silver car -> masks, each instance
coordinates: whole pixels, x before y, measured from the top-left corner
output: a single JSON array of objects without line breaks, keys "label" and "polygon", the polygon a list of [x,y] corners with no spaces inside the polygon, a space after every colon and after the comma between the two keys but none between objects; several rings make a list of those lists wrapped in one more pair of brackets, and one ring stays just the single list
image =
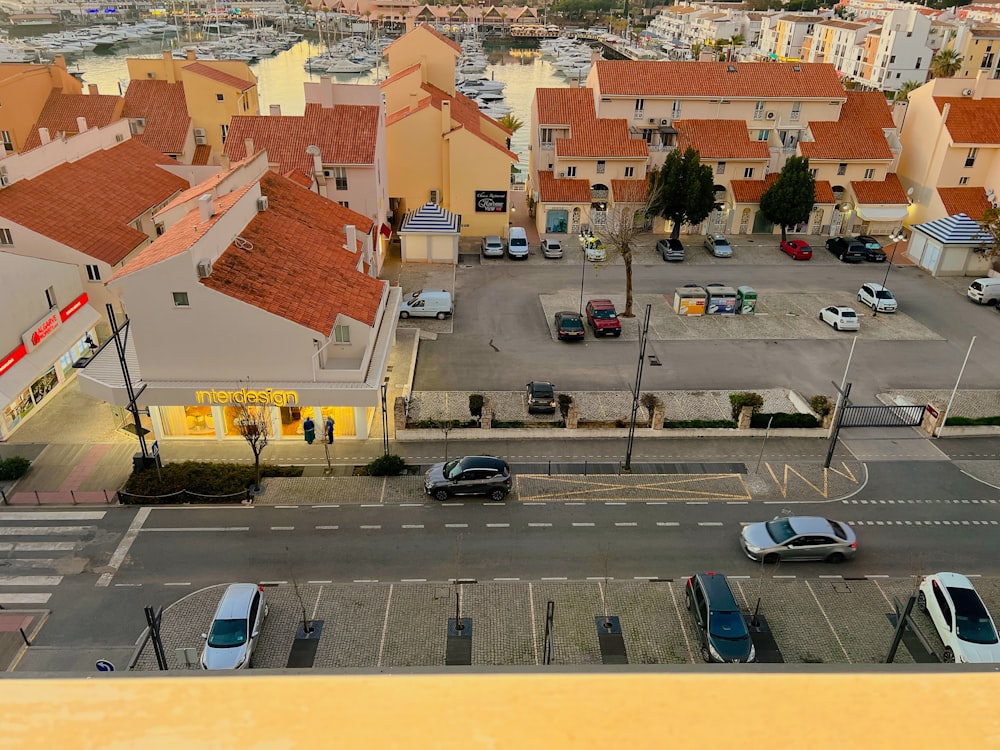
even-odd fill
[{"label": "silver car", "polygon": [[505,252],[505,246],[503,240],[498,236],[494,235],[486,236],[482,239],[481,248],[482,256],[487,257],[503,257]]},{"label": "silver car", "polygon": [[857,545],[855,532],[846,524],[821,517],[805,516],[777,517],[770,521],[745,525],[741,534],[741,544],[745,553],[750,559],[770,564],[785,560],[821,560],[833,563],[839,563],[855,554]]},{"label": "silver car", "polygon": [[562,258],[563,256],[563,249],[560,240],[555,238],[544,238],[541,242],[541,248],[543,257],[551,259]]},{"label": "silver car", "polygon": [[201,634],[206,643],[201,656],[201,667],[207,670],[219,670],[242,669],[249,667],[268,610],[262,586],[250,583],[231,584],[226,590],[216,610],[209,633]]},{"label": "silver car", "polygon": [[707,236],[704,241],[704,246],[714,257],[727,258],[733,256],[733,250],[727,239],[722,235],[716,234]]}]

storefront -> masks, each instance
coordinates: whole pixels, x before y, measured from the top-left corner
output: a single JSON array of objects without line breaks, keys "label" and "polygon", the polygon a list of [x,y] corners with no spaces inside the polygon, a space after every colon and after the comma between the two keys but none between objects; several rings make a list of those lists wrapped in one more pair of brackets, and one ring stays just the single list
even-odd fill
[{"label": "storefront", "polygon": [[85,292],[61,310],[54,309],[22,334],[22,344],[0,359],[0,403],[2,407],[0,418],[0,441],[6,440],[47,400],[75,375],[74,365],[89,355],[96,346],[96,336],[94,328],[101,316],[88,305],[88,297]]}]

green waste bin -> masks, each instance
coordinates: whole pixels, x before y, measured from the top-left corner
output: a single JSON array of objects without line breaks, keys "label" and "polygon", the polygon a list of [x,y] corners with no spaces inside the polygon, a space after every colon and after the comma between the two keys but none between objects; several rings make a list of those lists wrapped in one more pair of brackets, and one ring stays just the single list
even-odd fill
[{"label": "green waste bin", "polygon": [[757,293],[752,287],[746,285],[737,287],[737,313],[741,314],[750,315],[754,314],[757,302]]}]

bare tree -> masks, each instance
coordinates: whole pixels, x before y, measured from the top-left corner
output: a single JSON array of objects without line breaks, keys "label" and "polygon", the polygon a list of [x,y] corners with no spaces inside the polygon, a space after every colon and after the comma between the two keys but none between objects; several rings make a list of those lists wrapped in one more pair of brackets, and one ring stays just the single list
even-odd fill
[{"label": "bare tree", "polygon": [[594,227],[594,232],[608,249],[621,255],[625,266],[626,288],[626,300],[625,309],[619,314],[627,318],[633,317],[632,264],[633,256],[632,245],[638,234],[645,230],[647,210],[646,204],[620,203],[611,207],[607,212],[602,225]]},{"label": "bare tree", "polygon": [[[255,480],[254,491],[259,493],[261,485],[260,458],[263,451],[268,444],[271,433],[270,404],[264,403],[249,403],[245,402],[233,405],[236,414],[234,421],[234,425],[253,452],[255,469]],[[259,393],[249,382],[240,382],[238,390],[247,395]]]}]

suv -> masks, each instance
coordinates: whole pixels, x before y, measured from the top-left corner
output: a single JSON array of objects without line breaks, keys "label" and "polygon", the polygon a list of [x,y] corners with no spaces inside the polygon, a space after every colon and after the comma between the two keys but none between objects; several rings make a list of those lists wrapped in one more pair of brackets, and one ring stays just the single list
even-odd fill
[{"label": "suv", "polygon": [[826,240],[826,246],[828,251],[837,256],[840,261],[846,263],[859,263],[866,260],[868,251],[863,244],[854,240],[841,237],[836,237]]},{"label": "suv", "polygon": [[874,237],[867,235],[859,235],[853,240],[865,246],[866,260],[873,262],[885,262],[887,257],[880,243]]},{"label": "suv", "polygon": [[665,238],[657,241],[656,245],[656,249],[664,261],[683,261],[685,258],[685,250],[680,240],[671,238]]},{"label": "suv", "polygon": [[731,663],[752,662],[756,660],[755,649],[745,622],[725,576],[717,573],[709,572],[697,574],[687,579],[685,590],[685,605],[692,614],[701,644],[701,654],[704,661]]},{"label": "suv", "polygon": [[554,387],[553,383],[542,381],[531,381],[526,386],[527,410],[529,414],[536,413],[555,413],[557,404],[555,396]]},{"label": "suv", "polygon": [[268,608],[264,598],[263,587],[250,583],[231,584],[226,590],[215,612],[209,632],[201,634],[206,643],[201,656],[201,668],[208,670],[244,669],[250,666],[254,648],[259,638],[261,628],[268,613]]},{"label": "suv", "polygon": [[506,461],[495,457],[485,456],[468,456],[432,465],[425,474],[425,492],[441,502],[453,495],[488,495],[492,501],[502,501],[510,491],[512,484],[511,472]]},{"label": "suv", "polygon": [[585,312],[588,323],[592,328],[595,336],[607,335],[620,336],[621,332],[621,325],[614,306],[610,300],[606,299],[588,300]]}]

